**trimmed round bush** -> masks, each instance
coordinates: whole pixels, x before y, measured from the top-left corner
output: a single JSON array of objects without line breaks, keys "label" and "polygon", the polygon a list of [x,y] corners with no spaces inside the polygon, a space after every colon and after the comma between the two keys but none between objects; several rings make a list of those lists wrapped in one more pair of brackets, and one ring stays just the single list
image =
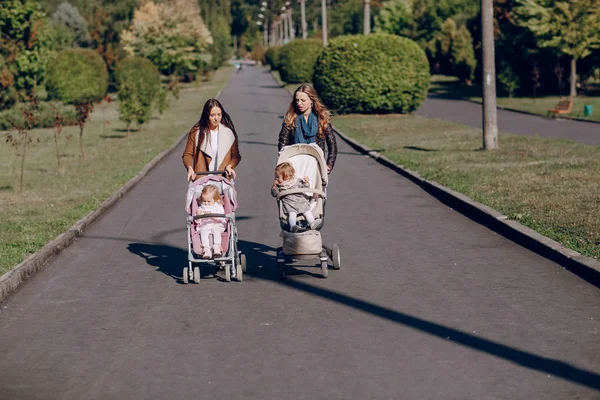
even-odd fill
[{"label": "trimmed round bush", "polygon": [[161,76],[158,69],[149,59],[141,57],[128,57],[119,62],[115,70],[115,78],[118,86],[121,86],[124,82],[134,84],[143,91],[156,92],[161,88]]},{"label": "trimmed round bush", "polygon": [[279,67],[279,52],[281,48],[281,46],[272,46],[274,47],[269,47],[265,53],[264,58],[264,60],[265,64],[270,66],[272,70],[277,70]]},{"label": "trimmed round bush", "polygon": [[59,52],[54,59],[50,62],[46,79],[46,87],[49,99],[57,99],[67,103],[77,103],[91,101],[98,101],[107,93],[108,75],[106,64],[100,55],[92,50],[79,48],[77,49],[69,49]]},{"label": "trimmed round bush", "polygon": [[119,89],[118,97],[121,102],[120,109],[122,119],[129,122],[136,121],[139,125],[148,121],[152,113],[152,104],[158,99],[158,95],[161,90],[161,76],[158,69],[150,60],[140,57],[130,57],[121,61],[117,66],[115,70],[115,76]]},{"label": "trimmed round bush", "polygon": [[280,51],[279,56],[279,69],[282,80],[288,83],[307,83],[311,82],[314,68],[317,58],[323,49],[322,42],[316,39],[308,40],[295,40],[283,46]]},{"label": "trimmed round bush", "polygon": [[341,36],[331,40],[316,61],[312,82],[320,97],[329,108],[339,113],[407,113],[415,110],[425,101],[430,79],[429,63],[425,53],[415,42],[407,38],[389,34],[380,33],[367,35]]}]

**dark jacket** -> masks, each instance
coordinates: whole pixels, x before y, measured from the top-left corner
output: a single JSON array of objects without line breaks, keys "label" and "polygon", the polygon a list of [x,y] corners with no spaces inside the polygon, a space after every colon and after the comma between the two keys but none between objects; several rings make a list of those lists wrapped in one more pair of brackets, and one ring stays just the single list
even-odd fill
[{"label": "dark jacket", "polygon": [[[328,124],[322,139],[317,134],[316,140],[316,144],[322,149],[326,159],[327,165],[333,171],[337,155],[337,145],[335,136],[332,129],[331,124]],[[278,147],[279,152],[285,146],[294,144],[295,127],[289,128],[283,123],[279,136]]]}]

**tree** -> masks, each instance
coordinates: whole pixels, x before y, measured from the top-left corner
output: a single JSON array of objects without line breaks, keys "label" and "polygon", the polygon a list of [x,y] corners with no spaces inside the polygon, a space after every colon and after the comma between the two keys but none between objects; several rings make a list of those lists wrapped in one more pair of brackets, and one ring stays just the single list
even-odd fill
[{"label": "tree", "polygon": [[70,3],[66,1],[60,4],[60,5],[52,17],[54,23],[58,25],[64,25],[73,33],[74,45],[85,47],[91,39],[89,34],[87,21],[82,17],[77,8],[70,4]]},{"label": "tree", "polygon": [[499,73],[497,75],[497,79],[501,86],[507,93],[510,99],[512,98],[514,93],[520,86],[519,82],[519,78],[514,72],[510,65],[506,62],[502,62],[499,69]]},{"label": "tree", "polygon": [[474,77],[474,73],[477,63],[473,47],[473,39],[468,29],[463,25],[458,28],[458,29],[452,43],[452,46],[450,50],[450,63],[452,68],[453,74],[460,78],[464,82],[470,85]]},{"label": "tree", "polygon": [[570,96],[574,98],[577,94],[576,86],[577,74],[576,69],[577,61],[590,55],[592,50],[600,47],[600,0],[572,0],[568,1],[550,0],[516,0],[520,6],[514,9],[517,23],[528,28],[536,35],[539,46],[551,48],[571,58]]},{"label": "tree", "polygon": [[28,0],[2,0],[0,4],[0,56],[3,60],[0,64],[0,91],[4,93],[0,97],[0,109],[9,106],[15,102],[29,97],[37,86],[43,81],[49,58],[52,54],[53,38],[53,33],[44,21],[45,15],[36,1]]},{"label": "tree", "polygon": [[428,57],[432,60],[434,69],[444,74],[454,75],[458,77],[465,83],[470,84],[474,76],[474,72],[477,64],[475,57],[472,41],[472,37],[467,28],[463,24],[459,28],[452,18],[448,18],[441,27],[440,31],[434,33],[434,38],[427,44],[427,51]]},{"label": "tree", "polygon": [[121,42],[126,52],[130,55],[136,55],[150,59],[159,69],[163,73],[168,75],[175,74],[182,75],[198,71],[206,61],[206,50],[213,40],[210,32],[204,23],[196,0],[170,0],[159,3],[142,0],[141,7],[134,12],[134,18],[130,29],[123,32],[121,36]]},{"label": "tree", "polygon": [[403,36],[411,36],[413,28],[413,23],[409,8],[405,4],[402,0],[391,0],[382,4],[382,8],[379,14],[375,19],[374,31],[393,34]]}]

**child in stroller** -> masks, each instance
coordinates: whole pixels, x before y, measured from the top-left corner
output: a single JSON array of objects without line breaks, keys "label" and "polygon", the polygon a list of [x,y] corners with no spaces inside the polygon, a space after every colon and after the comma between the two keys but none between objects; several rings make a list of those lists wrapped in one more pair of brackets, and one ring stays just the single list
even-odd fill
[{"label": "child in stroller", "polygon": [[[221,257],[222,253],[221,241],[221,237],[224,232],[227,225],[225,219],[216,217],[208,217],[195,220],[195,225],[196,231],[200,233],[201,241],[203,245],[203,258],[208,259]],[[195,216],[210,214],[225,214],[224,208],[222,204],[222,200],[217,187],[209,184],[203,187],[202,191],[197,200],[199,204]],[[211,252],[210,241],[212,237],[213,247]]]},{"label": "child in stroller", "polygon": [[[272,189],[272,194],[276,197],[278,206],[280,225],[282,231],[280,235],[283,239],[283,245],[278,248],[277,255],[278,270],[282,279],[286,277],[286,265],[299,261],[318,260],[321,267],[321,273],[323,277],[328,277],[328,267],[330,259],[334,269],[339,269],[341,265],[339,246],[335,244],[330,248],[323,245],[320,232],[324,221],[326,198],[326,188],[328,181],[327,165],[323,152],[316,144],[294,144],[283,148],[279,154],[277,165],[281,172],[281,177],[288,181],[292,180],[288,167],[284,165],[289,163],[296,176],[303,176],[304,184],[296,184],[294,188],[289,185],[279,183],[278,174],[276,168],[276,181]],[[308,206],[299,207],[295,218],[290,218],[290,211],[295,212],[286,206],[285,197],[300,196],[307,200]],[[282,173],[288,170],[288,174]]]},{"label": "child in stroller", "polygon": [[[284,213],[288,214],[288,223],[291,232],[296,232],[301,228],[296,224],[297,216],[301,215],[305,218],[309,225],[310,229],[315,229],[322,224],[320,219],[315,219],[310,208],[309,197],[304,193],[293,193],[281,198]],[[301,179],[296,179],[295,175],[295,171],[292,165],[288,162],[284,162],[276,166],[274,173],[275,179],[271,189],[271,193],[273,197],[277,197],[278,193],[287,190],[301,188],[310,188],[310,180],[308,175]]]},{"label": "child in stroller", "polygon": [[[185,210],[188,214],[186,221],[187,227],[188,249],[188,266],[183,269],[183,280],[185,284],[191,280],[196,283],[200,283],[201,273],[201,266],[212,266],[225,270],[225,279],[229,282],[233,278],[241,282],[246,268],[246,257],[238,249],[238,237],[234,210],[237,208],[237,196],[233,181],[228,180],[225,176],[214,175],[218,173],[225,175],[225,171],[213,171],[205,173],[196,173],[201,176],[189,185],[187,193]],[[205,205],[203,199],[208,200]]]}]

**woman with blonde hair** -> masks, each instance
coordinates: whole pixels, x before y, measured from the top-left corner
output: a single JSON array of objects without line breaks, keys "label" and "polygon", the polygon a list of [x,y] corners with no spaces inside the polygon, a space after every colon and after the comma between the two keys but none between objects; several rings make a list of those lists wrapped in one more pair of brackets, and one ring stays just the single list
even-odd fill
[{"label": "woman with blonde hair", "polygon": [[330,121],[330,113],[321,101],[313,88],[309,85],[300,85],[294,93],[294,97],[285,116],[279,136],[278,149],[281,150],[284,146],[301,143],[316,143],[323,151],[326,157],[327,166],[328,172],[331,172],[335,164],[337,153],[337,146],[335,137],[333,133]]}]

